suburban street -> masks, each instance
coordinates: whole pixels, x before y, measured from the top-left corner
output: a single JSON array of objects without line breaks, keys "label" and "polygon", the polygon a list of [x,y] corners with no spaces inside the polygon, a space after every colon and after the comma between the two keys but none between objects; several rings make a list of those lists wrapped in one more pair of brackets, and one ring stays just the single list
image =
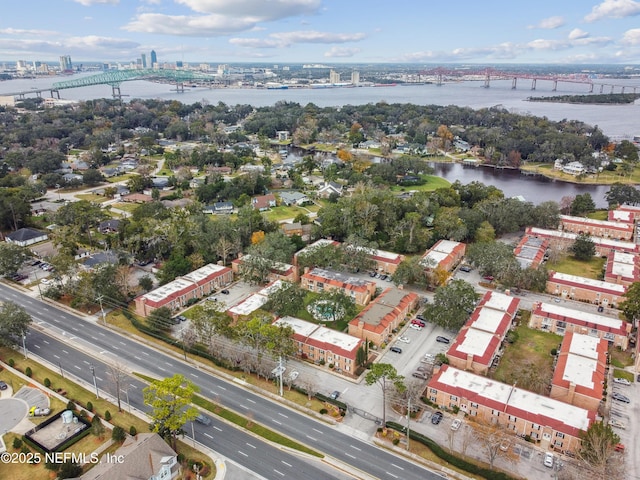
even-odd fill
[{"label": "suburban street", "polygon": [[[27,349],[91,385],[93,381],[89,365],[94,365],[98,389],[108,389],[107,364],[117,360],[132,370],[161,377],[179,373],[190,379],[200,387],[202,394],[226,407],[250,416],[256,421],[299,441],[367,475],[355,475],[362,478],[403,479],[435,479],[440,477],[413,462],[405,460],[360,439],[349,429],[327,425],[256,394],[238,385],[104,328],[92,320],[83,319],[19,292],[5,285],[0,285],[0,299],[14,301],[22,305],[33,318],[34,323],[27,339]],[[197,440],[233,460],[248,467],[265,478],[283,478],[282,469],[287,467],[295,478],[329,478],[325,471],[322,475],[309,463],[278,450],[265,448],[265,458],[257,454],[249,444],[256,446],[257,439],[219,422],[212,424],[211,433],[202,430],[209,427],[196,428]],[[129,390],[130,401],[135,408],[145,409],[141,402],[141,384]],[[224,431],[224,436],[214,429],[213,424]],[[51,331],[55,336],[44,335],[43,330]],[[56,339],[67,339],[63,343]]]}]

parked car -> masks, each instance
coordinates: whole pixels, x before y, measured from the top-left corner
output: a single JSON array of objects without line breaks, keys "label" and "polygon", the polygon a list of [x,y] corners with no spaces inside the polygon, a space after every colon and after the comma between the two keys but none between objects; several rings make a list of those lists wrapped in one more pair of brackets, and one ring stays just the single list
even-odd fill
[{"label": "parked car", "polygon": [[413,319],[411,322],[412,325],[417,325],[421,327],[425,327],[426,325],[424,321],[416,318],[417,319]]},{"label": "parked car", "polygon": [[544,456],[543,462],[544,466],[551,468],[553,468],[554,464],[554,456],[551,452],[546,452]]},{"label": "parked car", "polygon": [[417,372],[413,372],[412,375],[413,377],[425,380],[429,379],[428,378],[428,374],[422,371],[415,371]]},{"label": "parked car", "polygon": [[186,316],[182,315],[179,315],[175,318],[181,322],[183,322],[188,320]]},{"label": "parked car", "polygon": [[426,321],[426,319],[422,314],[418,314],[417,316],[416,314],[416,319],[421,321],[424,322]]},{"label": "parked car", "polygon": [[334,390],[329,396],[330,399],[336,400],[340,395],[340,391]]},{"label": "parked car", "polygon": [[483,279],[487,281],[492,282],[494,281],[494,277],[490,275],[486,276],[484,276]]},{"label": "parked car", "polygon": [[371,278],[375,278],[376,276],[376,272],[370,272],[369,275]]},{"label": "parked car", "polygon": [[400,354],[402,353],[402,349],[401,348],[396,346],[392,346],[389,351]]},{"label": "parked car", "polygon": [[451,425],[451,430],[453,430],[455,431],[459,429],[462,423],[463,422],[459,419],[454,419],[454,420]]},{"label": "parked car", "polygon": [[508,451],[509,448],[511,444],[511,440],[507,438],[508,439],[503,439],[499,446],[500,450],[504,452]]},{"label": "parked car", "polygon": [[225,289],[221,290],[221,293],[227,295],[230,293],[228,289]]},{"label": "parked car", "polygon": [[211,418],[202,414],[198,414],[198,415],[195,419],[195,421],[206,426],[209,426],[212,422]]},{"label": "parked car", "polygon": [[387,275],[384,274],[379,277],[381,281],[382,280],[386,280],[387,279]]},{"label": "parked car", "polygon": [[0,391],[2,391],[7,390],[8,386],[6,382],[0,380]]},{"label": "parked car", "polygon": [[429,372],[432,370],[432,367],[430,367],[423,365],[419,365],[416,370],[420,372],[428,373]]},{"label": "parked car", "polygon": [[465,272],[471,272],[472,268],[471,267],[466,265],[462,265],[459,269],[460,271]]},{"label": "parked car", "polygon": [[617,428],[624,429],[626,428],[626,425],[622,422],[618,420],[614,419],[612,419],[609,421],[609,425],[610,425]]},{"label": "parked car", "polygon": [[450,342],[450,341],[447,337],[441,336],[437,336],[436,339],[437,342],[442,343],[449,344]]},{"label": "parked car", "polygon": [[628,380],[623,378],[619,378],[615,377],[613,381],[616,383],[629,386],[632,383]]},{"label": "parked car", "polygon": [[288,379],[291,382],[295,381],[298,377],[299,376],[299,372],[297,371],[293,371],[289,374]]},{"label": "parked car", "polygon": [[410,328],[418,331],[421,331],[423,327],[417,324],[412,323],[410,326]]},{"label": "parked car", "polygon": [[50,408],[43,407],[43,408],[33,406],[29,411],[29,416],[46,416],[50,414],[51,412]]},{"label": "parked car", "polygon": [[434,413],[431,418],[431,423],[435,425],[439,424],[441,421],[443,417],[443,413],[438,411]]},{"label": "parked car", "polygon": [[410,339],[408,337],[404,336],[399,336],[397,340],[400,342],[405,343],[410,343]]},{"label": "parked car", "polygon": [[630,399],[624,395],[620,394],[621,393],[614,392],[612,395],[612,399],[618,401],[625,403],[630,403]]}]

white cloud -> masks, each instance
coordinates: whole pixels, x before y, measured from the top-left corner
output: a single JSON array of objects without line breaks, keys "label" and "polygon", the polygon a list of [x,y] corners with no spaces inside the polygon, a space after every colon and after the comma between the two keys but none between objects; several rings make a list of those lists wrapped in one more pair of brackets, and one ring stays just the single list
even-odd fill
[{"label": "white cloud", "polygon": [[536,25],[531,25],[526,28],[533,29],[555,29],[560,27],[564,25],[566,20],[561,16],[554,16],[543,19]]},{"label": "white cloud", "polygon": [[335,33],[312,31],[296,31],[292,32],[283,32],[270,34],[267,38],[233,38],[228,41],[237,46],[256,48],[281,48],[288,47],[294,44],[321,44],[344,43],[359,41],[367,36],[363,33]]},{"label": "white cloud", "polygon": [[604,0],[600,4],[593,7],[591,13],[585,16],[584,20],[587,22],[592,22],[606,18],[623,18],[640,14],[640,2],[632,0]]},{"label": "white cloud", "polygon": [[526,46],[532,49],[537,50],[557,50],[567,48],[568,44],[569,43],[557,40],[541,39],[537,39],[527,43]]},{"label": "white cloud", "polygon": [[84,6],[89,6],[103,4],[108,4],[115,5],[119,4],[120,0],[72,0]]},{"label": "white cloud", "polygon": [[631,29],[625,32],[621,41],[624,45],[640,45],[640,27],[635,29]]},{"label": "white cloud", "polygon": [[176,0],[176,2],[185,5],[195,12],[206,14],[213,14],[232,17],[248,17],[260,19],[262,21],[269,21],[301,15],[316,13],[321,6],[321,0],[272,0],[268,1],[260,0]]},{"label": "white cloud", "polygon": [[256,20],[247,18],[232,18],[219,15],[195,16],[172,16],[160,14],[146,13],[138,15],[136,19],[123,27],[124,30],[135,32],[184,36],[209,37],[226,35],[240,32],[252,29],[255,25]]},{"label": "white cloud", "polygon": [[27,29],[3,28],[5,29],[0,29],[0,35],[7,35],[30,36],[45,36],[43,35],[52,36],[59,35],[59,33],[54,31]]},{"label": "white cloud", "polygon": [[571,40],[579,39],[588,37],[589,33],[582,30],[578,28],[575,28],[569,33],[568,38]]},{"label": "white cloud", "polygon": [[332,47],[330,50],[324,53],[324,57],[333,58],[341,58],[352,57],[361,51],[361,49],[357,48]]}]

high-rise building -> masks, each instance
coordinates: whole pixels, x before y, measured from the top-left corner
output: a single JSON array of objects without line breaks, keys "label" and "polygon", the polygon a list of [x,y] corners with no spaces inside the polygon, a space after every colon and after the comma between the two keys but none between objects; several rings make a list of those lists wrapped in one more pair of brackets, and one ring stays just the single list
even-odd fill
[{"label": "high-rise building", "polygon": [[340,74],[334,70],[330,70],[329,81],[331,84],[335,84],[340,83]]},{"label": "high-rise building", "polygon": [[183,61],[179,60],[177,61],[176,62],[176,68],[183,68]]},{"label": "high-rise building", "polygon": [[354,85],[358,85],[360,81],[360,75],[359,71],[353,71],[351,75],[351,83]]},{"label": "high-rise building", "polygon": [[146,69],[147,67],[146,54],[142,53],[144,54],[141,54],[141,64],[143,69]]},{"label": "high-rise building", "polygon": [[155,68],[157,63],[157,56],[155,50],[151,50],[150,54],[151,68]]},{"label": "high-rise building", "polygon": [[59,60],[60,62],[60,70],[64,72],[65,71],[69,71],[73,70],[72,61],[71,63],[71,58],[68,54],[64,56],[60,56]]}]

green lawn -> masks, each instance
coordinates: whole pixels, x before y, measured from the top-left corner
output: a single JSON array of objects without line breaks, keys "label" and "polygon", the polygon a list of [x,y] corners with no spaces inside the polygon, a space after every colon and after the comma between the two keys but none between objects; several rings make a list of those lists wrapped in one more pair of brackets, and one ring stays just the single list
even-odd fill
[{"label": "green lawn", "polygon": [[596,220],[602,220],[606,221],[608,218],[608,210],[597,210],[597,211],[590,213],[586,215],[587,217],[588,218]]},{"label": "green lawn", "polygon": [[291,206],[280,206],[272,208],[268,211],[262,213],[268,220],[273,221],[280,222],[287,219],[291,219],[295,218],[298,214],[303,213],[301,214],[309,215],[309,211],[316,211],[321,208],[316,205],[311,205],[307,207]]},{"label": "green lawn", "polygon": [[114,208],[125,211],[131,213],[133,213],[139,205],[140,204],[134,203],[128,203],[123,202],[119,203],[112,204],[113,208]]},{"label": "green lawn", "polygon": [[557,262],[548,262],[547,269],[566,274],[579,276],[594,279],[601,279],[606,259],[599,257],[594,257],[587,262],[578,260],[572,256],[568,256]]},{"label": "green lawn", "polygon": [[81,200],[85,200],[96,203],[102,203],[108,200],[108,198],[104,196],[100,195],[92,194],[79,194],[75,195],[75,197]]},{"label": "green lawn", "polygon": [[136,174],[128,173],[126,174],[125,174],[108,178],[107,181],[111,183],[114,183],[128,180],[135,176],[136,176]]},{"label": "green lawn", "polygon": [[444,178],[433,175],[421,175],[421,178],[425,179],[426,183],[422,185],[408,186],[394,186],[390,188],[394,192],[401,192],[414,190],[419,191],[433,191],[442,188],[446,188],[450,187],[451,183]]}]

